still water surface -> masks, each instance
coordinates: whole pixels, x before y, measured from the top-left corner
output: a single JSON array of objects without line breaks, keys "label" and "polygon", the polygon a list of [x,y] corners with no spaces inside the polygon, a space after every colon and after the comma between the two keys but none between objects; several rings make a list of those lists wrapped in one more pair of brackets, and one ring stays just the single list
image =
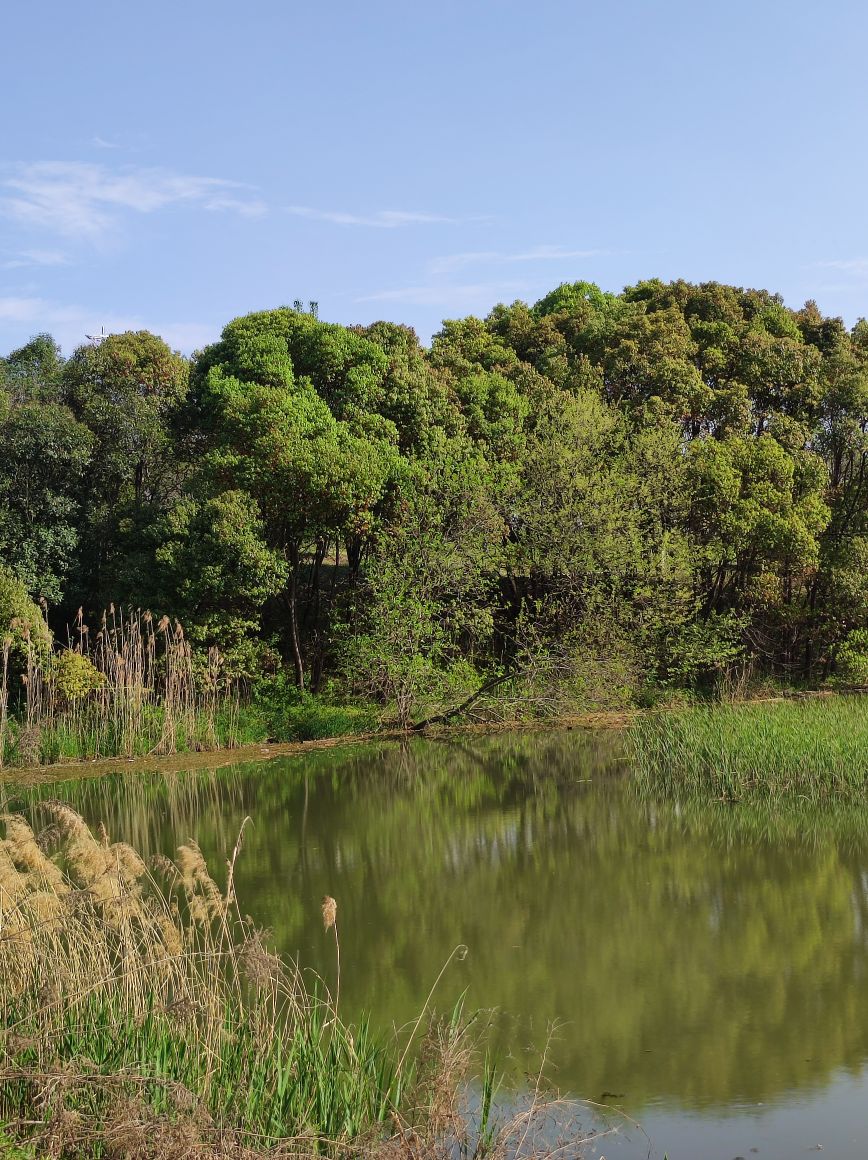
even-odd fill
[{"label": "still water surface", "polygon": [[451,962],[436,992],[436,1005],[446,1010],[465,989],[468,1008],[497,1009],[492,1035],[514,1085],[534,1069],[552,1028],[547,1074],[560,1090],[622,1108],[628,1118],[597,1147],[610,1160],[645,1157],[691,1160],[758,1156],[783,1160],[816,1153],[839,1160],[868,1156],[868,823],[857,817],[819,824],[710,803],[663,802],[640,792],[625,765],[617,733],[558,732],[351,748],[191,774],[128,773],[31,789],[0,785],[3,806],[38,812],[40,797],[61,798],[144,852],[167,851],[195,836],[213,867],[221,869],[246,814],[252,819],[235,875],[241,906],[272,930],[279,948],[334,983],[334,943],[323,931],[318,906],[326,892],[338,900],[342,958],[341,1005],[345,1018],[365,1009],[382,1028],[415,1018],[442,965],[460,943],[469,948],[465,959]]}]

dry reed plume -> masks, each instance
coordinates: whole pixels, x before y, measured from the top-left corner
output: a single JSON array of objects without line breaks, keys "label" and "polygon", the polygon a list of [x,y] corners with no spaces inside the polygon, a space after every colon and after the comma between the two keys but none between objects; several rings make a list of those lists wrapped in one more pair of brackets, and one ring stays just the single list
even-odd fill
[{"label": "dry reed plume", "polygon": [[[92,831],[72,808],[59,802],[48,802],[49,824],[39,834],[19,815],[6,814],[0,856],[0,1120],[13,1137],[32,1145],[40,1157],[110,1157],[116,1160],[251,1160],[255,1157],[387,1156],[396,1160],[441,1160],[526,1157],[540,1151],[539,1128],[552,1111],[538,1095],[520,1117],[495,1127],[492,1114],[493,1073],[487,1067],[481,1085],[481,1109],[468,1116],[466,1083],[473,1054],[465,1020],[431,1020],[413,1061],[373,1039],[364,1024],[352,1029],[338,1020],[337,1006],[306,991],[300,972],[269,950],[265,935],[240,914],[233,887],[241,834],[227,866],[227,889],[220,890],[195,842],[183,844],[173,860],[157,856],[149,867],[131,846]],[[325,928],[337,930],[337,903],[327,895],[321,907]]]},{"label": "dry reed plume", "polygon": [[336,983],[334,1009],[334,1017],[336,1020],[339,1006],[341,973],[340,956],[340,946],[337,922],[337,903],[333,897],[326,895],[322,899],[321,910],[325,932],[333,928],[336,948]]},{"label": "dry reed plume", "polygon": [[15,715],[10,712],[13,691],[10,667],[10,639],[0,642],[0,766],[11,761],[23,765],[69,757],[135,756],[150,753],[172,754],[180,749],[212,749],[237,743],[238,704],[219,649],[212,647],[198,660],[181,624],[164,616],[156,622],[150,611],[128,610],[111,605],[102,615],[98,632],[92,633],[80,608],[68,636],[66,649],[46,655],[25,629],[22,634],[26,655]]}]

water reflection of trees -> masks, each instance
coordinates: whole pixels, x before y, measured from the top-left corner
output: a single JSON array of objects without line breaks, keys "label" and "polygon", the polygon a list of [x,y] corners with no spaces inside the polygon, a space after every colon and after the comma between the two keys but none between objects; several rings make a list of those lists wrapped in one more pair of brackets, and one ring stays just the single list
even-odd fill
[{"label": "water reflection of trees", "polygon": [[245,813],[254,817],[237,874],[240,897],[286,951],[329,976],[332,950],[321,934],[317,902],[327,891],[339,899],[343,958],[342,1001],[387,1023],[410,1019],[455,943],[467,943],[471,954],[448,972],[439,1001],[445,1004],[467,985],[472,1004],[500,1007],[521,1021],[500,1027],[503,1045],[540,1042],[550,1019],[567,1020],[554,1051],[559,1085],[593,1097],[606,1090],[622,1092],[634,1108],[654,1096],[669,1096],[695,1107],[746,1099],[767,1100],[782,1092],[823,1083],[836,1068],[858,1068],[868,1049],[868,904],[865,823],[858,815],[765,815],[707,803],[654,801],[640,795],[622,770],[616,736],[568,734],[493,737],[370,747],[189,775],[127,775],[23,791],[4,789],[5,807],[58,795],[144,850],[167,849],[194,834],[214,863],[227,856]]}]

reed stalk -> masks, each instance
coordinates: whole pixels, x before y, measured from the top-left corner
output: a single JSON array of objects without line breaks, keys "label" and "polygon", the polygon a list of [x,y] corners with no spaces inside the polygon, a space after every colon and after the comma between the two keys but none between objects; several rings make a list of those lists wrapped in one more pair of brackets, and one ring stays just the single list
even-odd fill
[{"label": "reed stalk", "polygon": [[[459,1005],[450,1021],[431,1019],[417,1058],[374,1036],[364,1021],[346,1025],[322,988],[309,989],[297,965],[285,963],[268,948],[265,934],[242,916],[234,894],[234,867],[242,845],[242,825],[221,891],[194,841],[180,846],[173,861],[157,855],[148,866],[132,846],[91,830],[69,805],[47,801],[48,826],[37,834],[21,815],[4,814],[5,835],[0,841],[0,1119],[9,1138],[60,1160],[158,1160],[255,1160],[260,1157],[382,1156],[384,1160],[447,1160],[449,1156],[517,1160],[540,1152],[523,1148],[535,1116],[541,1128],[553,1109],[534,1096],[532,1104],[501,1126],[491,1108],[496,1078],[487,1060],[482,1074],[481,1115],[468,1109],[467,1086],[472,1059],[468,1028]],[[337,905],[328,895],[322,904],[325,929],[336,929]],[[551,1148],[551,1154],[579,1156],[581,1139],[571,1148]],[[428,999],[409,1039],[413,1040],[428,1007]]]},{"label": "reed stalk", "polygon": [[327,895],[322,899],[321,909],[325,931],[333,929],[336,947],[336,984],[334,1008],[334,1019],[337,1019],[339,1005],[341,976],[340,945],[337,921],[337,903],[333,897]]},{"label": "reed stalk", "polygon": [[11,637],[5,636],[0,644],[0,768],[4,766],[8,726],[8,692],[9,660],[11,648]]},{"label": "reed stalk", "polygon": [[[81,608],[67,634],[67,647],[47,656],[37,648],[27,632],[22,635],[25,652],[21,704],[17,710],[11,696],[9,649],[6,653],[3,687],[0,763],[31,764],[65,757],[78,758],[143,755],[237,745],[239,718],[237,693],[225,673],[225,661],[219,649],[212,646],[200,665],[180,623],[163,616],[157,623],[149,611],[123,609],[112,605],[102,615],[98,631],[92,635]],[[74,672],[75,680],[64,683],[63,672]],[[71,658],[81,658],[78,666],[65,664]]]}]

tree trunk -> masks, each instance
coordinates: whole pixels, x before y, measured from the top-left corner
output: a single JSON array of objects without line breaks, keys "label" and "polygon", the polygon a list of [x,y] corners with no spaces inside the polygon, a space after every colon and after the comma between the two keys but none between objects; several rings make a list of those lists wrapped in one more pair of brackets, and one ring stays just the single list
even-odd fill
[{"label": "tree trunk", "polygon": [[287,595],[287,599],[290,617],[290,637],[295,674],[296,684],[300,691],[304,691],[304,670],[299,637],[297,610],[297,579],[299,555],[297,546],[293,546],[289,551],[290,573]]}]

